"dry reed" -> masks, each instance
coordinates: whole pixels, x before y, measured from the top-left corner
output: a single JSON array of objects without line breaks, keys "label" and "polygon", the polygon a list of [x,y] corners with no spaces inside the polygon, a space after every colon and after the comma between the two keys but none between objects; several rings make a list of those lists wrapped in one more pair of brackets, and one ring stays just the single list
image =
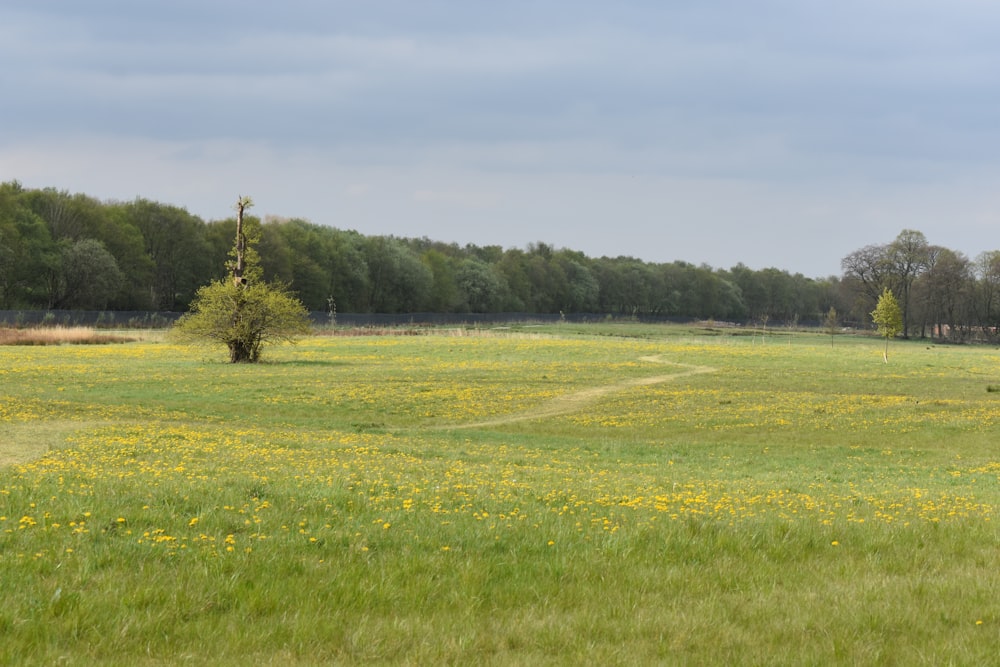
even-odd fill
[{"label": "dry reed", "polygon": [[45,328],[28,328],[24,329],[6,328],[0,328],[0,345],[48,345],[75,344],[79,345],[121,343],[130,342],[137,339],[114,334],[97,333],[92,327],[47,327]]}]

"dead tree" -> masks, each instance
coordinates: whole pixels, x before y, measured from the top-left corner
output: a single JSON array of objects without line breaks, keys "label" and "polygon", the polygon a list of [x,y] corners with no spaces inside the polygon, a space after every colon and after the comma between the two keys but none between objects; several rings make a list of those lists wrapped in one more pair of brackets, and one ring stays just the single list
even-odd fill
[{"label": "dead tree", "polygon": [[237,216],[237,224],[235,250],[236,252],[236,261],[233,267],[233,276],[234,284],[238,286],[244,286],[248,283],[244,276],[246,240],[243,230],[243,220],[245,210],[253,206],[253,202],[249,196],[240,196],[236,204]]}]

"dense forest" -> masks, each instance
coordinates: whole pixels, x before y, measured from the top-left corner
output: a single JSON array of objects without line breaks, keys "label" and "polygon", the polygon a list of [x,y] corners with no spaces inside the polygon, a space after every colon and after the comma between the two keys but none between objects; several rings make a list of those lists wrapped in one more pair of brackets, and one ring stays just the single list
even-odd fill
[{"label": "dense forest", "polygon": [[[991,337],[1000,325],[1000,251],[985,252],[974,261],[957,252],[929,245],[921,233],[906,229],[891,243],[867,246],[842,259],[843,275],[816,279],[774,268],[755,270],[741,264],[726,270],[683,262],[652,263],[631,257],[589,257],[579,252],[539,242],[522,249],[457,244],[423,238],[372,236],[297,219],[259,219],[259,249],[266,280],[287,282],[310,311],[351,313],[594,313],[614,316],[711,319],[744,322],[824,322],[867,327],[875,300],[884,286],[894,290],[904,308],[908,334],[944,336],[956,339]],[[102,202],[91,197],[52,189],[28,189],[13,181],[0,184],[0,309],[47,310],[53,309],[185,311],[198,288],[223,274],[235,233],[235,218],[207,222],[180,207],[146,200]]]}]

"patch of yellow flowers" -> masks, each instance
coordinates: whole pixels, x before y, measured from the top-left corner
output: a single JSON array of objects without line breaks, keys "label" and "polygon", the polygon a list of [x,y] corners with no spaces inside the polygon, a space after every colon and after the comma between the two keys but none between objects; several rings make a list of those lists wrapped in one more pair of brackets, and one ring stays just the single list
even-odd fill
[{"label": "patch of yellow flowers", "polygon": [[[793,490],[771,479],[731,479],[671,460],[624,460],[594,447],[533,446],[513,435],[485,444],[438,430],[415,428],[370,432],[274,425],[228,428],[222,423],[188,422],[183,414],[149,406],[95,404],[92,408],[72,407],[91,421],[60,448],[0,475],[0,537],[39,531],[75,536],[113,533],[139,547],[173,552],[195,548],[212,554],[248,553],[269,539],[299,536],[306,544],[317,544],[363,515],[384,534],[394,534],[414,523],[474,522],[496,536],[507,530],[550,530],[554,524],[589,537],[669,521],[711,521],[731,525],[763,519],[819,524],[866,523],[894,525],[992,519],[995,506],[968,493],[968,484],[951,491],[929,481],[942,475],[979,478],[994,486],[1000,479],[1000,462],[979,463],[968,467],[913,469],[905,478],[861,488],[854,482],[805,481]],[[564,378],[572,377],[576,388],[612,375],[641,375],[643,366],[634,360],[644,353],[687,355],[706,352],[704,346],[631,343],[603,362],[607,350],[592,341],[473,340],[434,342],[429,357],[398,356],[399,340],[352,343],[347,361],[370,366],[376,379],[381,365],[393,371],[385,381],[337,382],[324,378],[306,379],[292,392],[263,396],[263,405],[300,404],[321,408],[343,404],[376,405],[423,424],[454,423],[516,413],[566,393]],[[968,404],[946,400],[920,405],[903,395],[795,393],[667,383],[623,389],[580,411],[552,419],[586,429],[673,428],[738,433],[754,429],[902,434],[929,424],[948,424],[968,432],[992,429],[1000,422],[1000,402]],[[66,404],[23,396],[0,402],[0,425],[65,418]],[[95,373],[90,357],[108,352],[84,349],[76,365],[11,366],[4,372],[39,376]],[[746,347],[718,345],[709,350],[717,363],[748,353]],[[331,354],[326,342],[312,343],[300,354],[304,359]],[[843,480],[863,479],[850,459],[844,463]],[[147,347],[124,347],[135,363],[141,363]],[[754,355],[780,358],[782,350],[757,348]]]}]

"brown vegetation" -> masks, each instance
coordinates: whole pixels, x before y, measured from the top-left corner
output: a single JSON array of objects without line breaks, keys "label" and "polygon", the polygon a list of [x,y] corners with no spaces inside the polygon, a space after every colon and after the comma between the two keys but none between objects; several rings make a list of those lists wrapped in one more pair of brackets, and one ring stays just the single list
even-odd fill
[{"label": "brown vegetation", "polygon": [[6,328],[0,328],[0,345],[48,345],[71,344],[103,344],[131,342],[137,339],[119,335],[98,333],[94,329],[87,327],[52,327],[50,328],[28,328],[24,329]]},{"label": "brown vegetation", "polygon": [[422,330],[411,326],[407,327],[375,326],[354,326],[341,328],[319,329],[314,331],[314,335],[321,336],[342,337],[373,336],[414,336],[429,334],[429,329]]}]

